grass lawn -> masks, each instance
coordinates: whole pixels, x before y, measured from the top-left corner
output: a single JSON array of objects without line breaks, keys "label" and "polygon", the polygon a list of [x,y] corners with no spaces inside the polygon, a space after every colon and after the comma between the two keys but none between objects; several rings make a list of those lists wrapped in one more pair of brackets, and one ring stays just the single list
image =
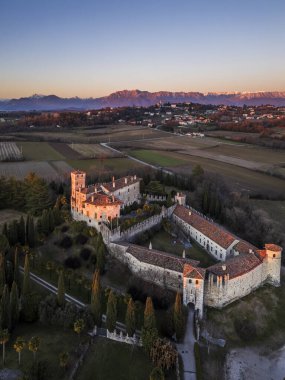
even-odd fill
[{"label": "grass lawn", "polygon": [[96,338],[95,343],[91,348],[77,377],[77,380],[148,380],[153,367],[152,364],[144,352],[142,348],[137,347],[101,338]]},{"label": "grass lawn", "polygon": [[187,157],[183,158],[180,158],[176,157],[175,153],[158,151],[152,150],[147,150],[141,149],[143,150],[133,150],[129,151],[129,154],[134,157],[143,161],[147,162],[151,164],[158,165],[164,167],[179,166],[187,163]]},{"label": "grass lawn", "polygon": [[89,175],[93,173],[98,174],[105,172],[115,172],[115,173],[127,171],[127,170],[136,168],[141,166],[140,164],[127,158],[108,158],[106,159],[98,159],[76,160],[68,160],[69,165],[77,169],[86,171]]},{"label": "grass lawn", "polygon": [[[17,337],[21,336],[27,341],[33,336],[38,336],[41,342],[38,354],[38,359],[47,362],[49,377],[51,379],[61,379],[65,378],[62,370],[59,366],[59,354],[64,351],[71,353],[75,349],[78,344],[78,336],[71,330],[64,331],[62,328],[48,326],[44,326],[39,323],[34,323],[32,324],[20,323],[13,332],[6,346],[6,367],[11,368],[18,368],[18,354],[13,350],[13,345]],[[26,347],[22,353],[22,369],[28,368],[33,363],[33,354]],[[71,362],[75,359],[71,357]]]},{"label": "grass lawn", "polygon": [[[283,274],[281,278],[281,286],[277,288],[269,285],[265,285],[249,295],[235,302],[220,310],[208,308],[207,315],[206,328],[208,323],[214,328],[214,336],[218,338],[226,338],[228,347],[255,345],[265,344],[267,348],[275,349],[284,345],[285,333],[285,278]],[[256,333],[246,342],[241,339],[236,330],[234,323],[236,319],[252,322],[255,326]]]},{"label": "grass lawn", "polygon": [[[184,245],[179,241],[174,239],[173,237],[163,230],[162,230],[157,233],[151,238],[152,247],[155,249],[174,254],[181,257],[184,249]],[[186,256],[191,259],[199,260],[202,267],[207,267],[214,264],[216,262],[209,254],[196,244],[192,242],[192,248],[185,248]],[[147,241],[144,245],[148,247],[150,242],[151,241]],[[174,240],[176,242],[174,245]]]},{"label": "grass lawn", "polygon": [[66,158],[53,148],[52,148],[48,142],[17,142],[19,149],[22,149],[25,160],[41,160],[45,161],[54,160],[63,160]]}]

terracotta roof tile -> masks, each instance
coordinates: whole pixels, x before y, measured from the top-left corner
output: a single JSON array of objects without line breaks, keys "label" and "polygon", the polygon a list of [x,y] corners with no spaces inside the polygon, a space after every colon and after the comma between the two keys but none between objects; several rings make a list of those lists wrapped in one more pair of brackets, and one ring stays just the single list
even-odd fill
[{"label": "terracotta roof tile", "polygon": [[206,269],[198,267],[193,267],[193,266],[189,264],[185,264],[184,267],[183,271],[183,275],[184,277],[193,278],[197,278],[204,279],[206,271]]},{"label": "terracotta roof tile", "polygon": [[229,258],[226,262],[218,263],[214,265],[207,268],[207,271],[214,274],[219,276],[223,275],[228,274],[230,279],[240,276],[252,270],[256,267],[262,263],[262,260],[257,257],[254,253],[250,254],[244,254],[231,258]]},{"label": "terracotta roof tile", "polygon": [[278,252],[282,251],[282,247],[279,246],[274,244],[265,244],[265,249],[273,251]]},{"label": "terracotta roof tile", "polygon": [[174,215],[175,215],[199,231],[207,237],[222,247],[226,249],[236,240],[237,240],[235,236],[218,225],[214,223],[207,220],[196,212],[185,207],[180,205],[177,205],[174,211]]},{"label": "terracotta roof tile", "polygon": [[[102,186],[110,192],[112,192],[130,185],[130,184],[134,184],[141,181],[141,179],[137,177],[133,176],[125,176],[127,177],[120,178],[115,180],[104,184]],[[113,186],[113,182],[114,184],[116,186]]]},{"label": "terracotta roof tile", "polygon": [[181,273],[183,273],[184,265],[189,264],[196,267],[199,263],[199,261],[178,257],[169,253],[163,252],[158,250],[150,249],[137,245],[129,244],[128,247],[127,252],[133,256],[140,261],[145,263],[154,265]]},{"label": "terracotta roof tile", "polygon": [[254,252],[259,249],[250,243],[243,240],[242,240],[238,242],[233,248],[241,254],[251,253],[250,252],[250,250]]},{"label": "terracotta roof tile", "polygon": [[83,203],[100,206],[121,205],[123,203],[115,197],[114,196],[110,196],[103,194],[98,193],[93,195],[86,201]]}]

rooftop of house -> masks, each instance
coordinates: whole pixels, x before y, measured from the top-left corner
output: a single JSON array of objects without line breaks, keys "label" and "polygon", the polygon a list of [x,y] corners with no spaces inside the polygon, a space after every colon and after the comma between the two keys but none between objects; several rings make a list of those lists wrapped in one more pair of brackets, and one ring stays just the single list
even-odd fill
[{"label": "rooftop of house", "polygon": [[280,252],[282,251],[282,247],[279,246],[274,244],[265,244],[265,249],[268,250],[276,252]]},{"label": "rooftop of house", "polygon": [[206,271],[206,269],[198,267],[193,267],[193,266],[189,264],[185,264],[184,267],[183,272],[183,276],[188,278],[203,279],[204,279]]},{"label": "rooftop of house", "polygon": [[234,235],[227,231],[223,228],[199,215],[198,213],[183,206],[177,205],[174,211],[174,215],[175,215],[199,231],[211,240],[213,241],[223,248],[226,249],[237,239]]},{"label": "rooftop of house", "polygon": [[142,180],[135,175],[133,176],[127,176],[117,179],[113,178],[111,182],[105,183],[101,186],[104,187],[107,191],[112,192],[121,189],[130,185],[141,181]]},{"label": "rooftop of house", "polygon": [[251,253],[252,252],[257,252],[255,251],[259,249],[250,243],[243,240],[240,240],[233,248],[241,254]]},{"label": "rooftop of house", "polygon": [[148,249],[148,248],[132,244],[125,243],[128,247],[126,252],[133,256],[138,260],[145,263],[157,266],[174,271],[181,273],[183,273],[184,265],[189,263],[193,267],[197,267],[200,261],[193,260],[186,258],[179,257],[168,253],[153,249]]},{"label": "rooftop of house", "polygon": [[229,259],[222,263],[218,263],[211,266],[207,268],[207,271],[218,276],[229,275],[229,280],[242,275],[252,270],[256,267],[262,263],[262,259],[253,253],[249,254],[242,254],[238,256]]},{"label": "rooftop of house", "polygon": [[116,198],[116,197],[98,193],[94,193],[85,203],[97,206],[106,206],[121,205],[122,203],[121,201]]}]

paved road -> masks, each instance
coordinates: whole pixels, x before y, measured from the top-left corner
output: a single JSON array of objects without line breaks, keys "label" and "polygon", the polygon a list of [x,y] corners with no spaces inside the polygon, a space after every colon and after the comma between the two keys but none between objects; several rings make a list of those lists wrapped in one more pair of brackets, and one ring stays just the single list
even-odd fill
[{"label": "paved road", "polygon": [[194,315],[194,310],[190,309],[188,315],[186,331],[183,343],[177,344],[177,349],[181,357],[183,362],[184,372],[184,380],[196,380],[196,370],[194,352],[194,348],[195,338],[193,329]]},{"label": "paved road", "polygon": [[[31,272],[30,273],[30,277],[32,281],[43,287],[49,291],[54,294],[57,294],[57,287],[44,280],[40,277]],[[85,308],[88,306],[77,299],[73,297],[66,293],[65,294],[65,299],[67,302],[72,303],[77,307],[80,309]],[[120,322],[116,322],[116,326],[117,330],[121,331],[126,334],[126,328],[124,324]],[[102,321],[105,322],[106,320],[106,316],[104,313],[102,316]],[[136,334],[139,338],[141,333],[139,330],[136,330]],[[20,266],[20,270],[23,274],[24,268]]]},{"label": "paved road", "polygon": [[[173,175],[174,175],[174,173],[168,170],[162,168],[158,166],[153,165],[139,159],[133,157],[129,155],[124,155],[128,158],[139,163],[152,168],[156,170],[160,170],[166,174]],[[120,151],[112,147],[111,147],[106,143],[100,143],[100,145],[113,151],[117,153],[123,154],[124,153]],[[137,141],[141,141],[143,140],[139,140]],[[147,140],[146,138],[145,140]],[[151,140],[153,140],[152,138]]]}]

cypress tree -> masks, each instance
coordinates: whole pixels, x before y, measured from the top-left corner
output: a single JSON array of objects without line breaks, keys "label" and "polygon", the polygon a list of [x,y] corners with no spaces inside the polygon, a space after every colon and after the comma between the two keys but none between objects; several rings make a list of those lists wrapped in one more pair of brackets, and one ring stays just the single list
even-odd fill
[{"label": "cypress tree", "polygon": [[14,329],[13,328],[15,327],[19,320],[19,297],[18,288],[16,282],[14,281],[12,285],[10,296],[10,328]]},{"label": "cypress tree", "polygon": [[10,300],[9,289],[7,284],[5,284],[2,295],[1,302],[1,325],[2,329],[6,329],[9,328],[10,316]]},{"label": "cypress tree", "polygon": [[117,317],[117,300],[116,296],[113,292],[112,289],[109,294],[107,305],[106,319],[106,323],[107,329],[111,332],[113,332],[115,330]]},{"label": "cypress tree", "polygon": [[29,245],[28,239],[29,233],[30,216],[29,214],[28,214],[26,219],[25,232],[25,244],[28,245]]},{"label": "cypress tree", "polygon": [[3,289],[6,283],[6,262],[5,255],[2,253],[0,256],[0,291],[2,292]]},{"label": "cypress tree", "polygon": [[18,230],[17,221],[12,221],[14,222],[9,223],[8,228],[8,238],[10,245],[15,245],[18,241]]},{"label": "cypress tree", "polygon": [[48,212],[49,224],[49,233],[53,232],[55,227],[55,223],[53,211],[51,208]]},{"label": "cypress tree", "polygon": [[102,304],[101,306],[102,300],[102,293],[100,281],[100,274],[99,270],[96,270],[93,277],[92,287],[91,300],[91,312],[93,316],[95,325],[101,326],[102,316]]},{"label": "cypress tree", "polygon": [[135,332],[136,323],[135,312],[135,305],[132,299],[133,298],[130,298],[128,304],[126,314],[125,325],[126,323],[126,329],[128,336],[133,336]]},{"label": "cypress tree", "polygon": [[24,271],[23,286],[22,290],[22,294],[23,296],[27,296],[30,292],[31,287],[30,286],[30,269],[29,260],[29,256],[27,253],[25,256]]},{"label": "cypress tree", "polygon": [[147,297],[145,309],[144,314],[144,324],[142,330],[142,338],[143,346],[145,350],[149,355],[154,342],[158,337],[158,331],[156,327],[156,321],[155,314],[151,297]]},{"label": "cypress tree", "polygon": [[23,217],[22,215],[18,223],[18,240],[21,245],[24,245],[25,243],[25,222]]},{"label": "cypress tree", "polygon": [[65,292],[64,275],[62,269],[59,273],[58,284],[57,297],[57,301],[59,306],[63,306],[65,302]]},{"label": "cypress tree", "polygon": [[20,286],[20,280],[19,263],[19,256],[18,249],[17,246],[15,250],[14,261],[14,281],[19,289]]},{"label": "cypress tree", "polygon": [[9,242],[6,236],[4,235],[0,235],[0,253],[4,253],[4,255],[9,248],[10,247]]},{"label": "cypress tree", "polygon": [[102,273],[104,272],[105,264],[105,246],[103,242],[102,242],[98,248],[97,253],[96,268]]},{"label": "cypress tree", "polygon": [[177,292],[174,307],[173,319],[174,325],[174,329],[176,334],[176,338],[179,340],[183,337],[184,327],[184,322],[185,324],[184,318],[182,304],[181,298],[181,294]]},{"label": "cypress tree", "polygon": [[33,248],[35,245],[35,230],[34,221],[33,217],[30,217],[28,223],[28,232],[27,239],[29,247]]},{"label": "cypress tree", "polygon": [[47,210],[44,210],[41,218],[42,231],[45,236],[47,236],[48,235],[50,230],[49,219],[49,215]]},{"label": "cypress tree", "polygon": [[6,236],[7,239],[8,237],[8,227],[6,222],[5,222],[2,229],[2,235]]}]

